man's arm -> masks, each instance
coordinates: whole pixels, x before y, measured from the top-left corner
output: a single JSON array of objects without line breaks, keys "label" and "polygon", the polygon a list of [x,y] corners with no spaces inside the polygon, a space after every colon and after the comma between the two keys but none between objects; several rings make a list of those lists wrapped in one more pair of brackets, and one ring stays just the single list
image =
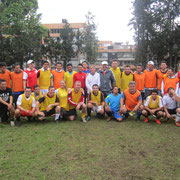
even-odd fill
[{"label": "man's arm", "polygon": [[73,90],[69,89],[68,96],[68,100],[69,104],[70,104],[76,107],[78,104],[72,101],[72,91]]},{"label": "man's arm", "polygon": [[111,77],[110,75],[111,79],[112,86],[115,86],[116,84],[116,80],[114,75],[112,71],[111,72]]}]

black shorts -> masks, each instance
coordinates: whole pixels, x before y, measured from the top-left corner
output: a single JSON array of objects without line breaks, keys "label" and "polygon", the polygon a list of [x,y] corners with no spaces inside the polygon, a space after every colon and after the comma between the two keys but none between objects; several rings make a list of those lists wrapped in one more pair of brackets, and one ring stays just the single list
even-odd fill
[{"label": "black shorts", "polygon": [[171,114],[176,114],[176,110],[177,108],[173,109],[167,109],[168,113]]},{"label": "black shorts", "polygon": [[76,109],[72,109],[68,111],[68,116],[75,116],[76,114]]},{"label": "black shorts", "polygon": [[56,113],[55,111],[56,107],[52,107],[54,108],[49,111],[43,110],[45,111],[40,111],[43,112],[45,115],[45,117],[50,116]]},{"label": "black shorts", "polygon": [[9,117],[8,115],[9,111],[7,106],[5,107],[1,107],[0,109],[0,113],[1,121],[3,122],[7,122]]},{"label": "black shorts", "polygon": [[[158,112],[162,111],[160,110],[161,111],[157,111],[153,114],[156,116],[157,116]],[[148,110],[146,110],[148,114],[149,117],[151,114]]]}]

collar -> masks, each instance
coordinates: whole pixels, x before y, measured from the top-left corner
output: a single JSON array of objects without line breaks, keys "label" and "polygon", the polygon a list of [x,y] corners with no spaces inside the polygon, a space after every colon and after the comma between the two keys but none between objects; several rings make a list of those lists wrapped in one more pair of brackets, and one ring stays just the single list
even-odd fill
[{"label": "collar", "polygon": [[26,69],[29,71],[34,71],[35,69],[34,67],[32,70],[29,68]]},{"label": "collar", "polygon": [[49,68],[46,70],[42,67],[42,69],[41,67],[42,71],[47,71],[49,70]]},{"label": "collar", "polygon": [[137,71],[137,74],[143,74],[143,72],[139,73]]},{"label": "collar", "polygon": [[152,71],[154,70],[154,68],[151,70],[149,70],[147,67],[147,71]]},{"label": "collar", "polygon": [[56,69],[57,72],[62,72],[62,69],[59,71]]}]

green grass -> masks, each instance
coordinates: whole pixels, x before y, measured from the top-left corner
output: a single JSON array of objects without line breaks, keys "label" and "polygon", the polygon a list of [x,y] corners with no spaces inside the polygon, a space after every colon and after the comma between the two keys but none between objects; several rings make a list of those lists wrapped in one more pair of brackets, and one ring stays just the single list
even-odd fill
[{"label": "green grass", "polygon": [[32,123],[24,122],[21,128],[15,127],[13,128],[8,125],[4,125],[0,124],[0,180],[9,179],[17,180],[36,179],[46,179],[50,180],[59,179],[77,179],[81,180],[88,179],[129,179],[133,180],[146,179],[180,179],[180,128],[176,127],[173,122],[169,123],[165,122],[158,126],[154,121],[147,124],[130,119],[121,123],[114,121],[106,122],[105,118],[101,120],[94,118],[85,124],[78,119],[73,122],[68,121],[64,121],[57,125],[52,118],[45,123]]}]

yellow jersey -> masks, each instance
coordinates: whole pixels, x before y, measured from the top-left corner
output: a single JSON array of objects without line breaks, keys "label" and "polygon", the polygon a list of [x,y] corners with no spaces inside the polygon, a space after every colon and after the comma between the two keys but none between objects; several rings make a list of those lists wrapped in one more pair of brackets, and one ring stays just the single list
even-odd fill
[{"label": "yellow jersey", "polygon": [[69,111],[68,95],[68,93],[69,89],[65,90],[67,89],[64,89],[58,88],[58,89],[57,93],[58,91],[57,95],[59,99],[59,106],[63,108],[67,111]]},{"label": "yellow jersey", "polygon": [[125,72],[122,72],[121,83],[121,90],[122,92],[127,89],[129,88],[129,82],[133,81],[133,74],[129,73],[131,74],[127,75],[126,76]]},{"label": "yellow jersey", "polygon": [[73,76],[76,72],[77,71],[73,71],[71,74],[67,71],[68,72],[65,72],[64,76],[64,80],[65,80],[67,88],[72,88],[73,86]]},{"label": "yellow jersey", "polygon": [[116,86],[119,88],[121,88],[121,72],[119,67],[118,67],[115,69],[114,70],[111,66],[110,71],[111,69],[115,77],[116,81]]}]

